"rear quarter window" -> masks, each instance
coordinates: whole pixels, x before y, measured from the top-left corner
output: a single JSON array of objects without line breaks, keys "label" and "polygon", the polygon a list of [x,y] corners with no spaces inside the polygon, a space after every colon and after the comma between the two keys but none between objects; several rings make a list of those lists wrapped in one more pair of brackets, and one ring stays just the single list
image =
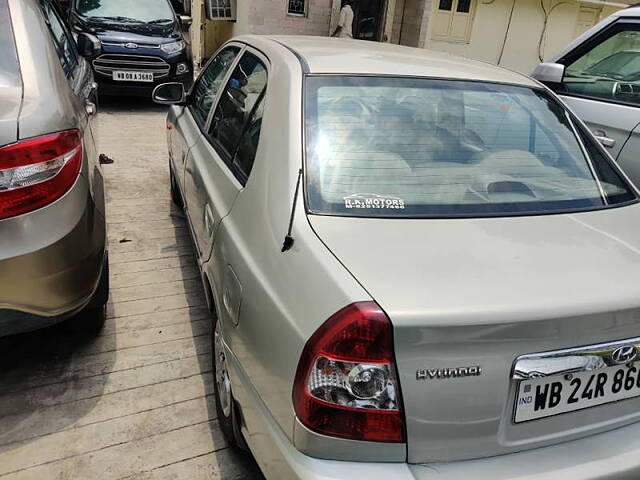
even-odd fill
[{"label": "rear quarter window", "polygon": [[10,14],[8,4],[8,0],[0,0],[0,87],[15,86],[19,84],[20,80],[19,66],[18,62],[14,36],[10,19]]}]

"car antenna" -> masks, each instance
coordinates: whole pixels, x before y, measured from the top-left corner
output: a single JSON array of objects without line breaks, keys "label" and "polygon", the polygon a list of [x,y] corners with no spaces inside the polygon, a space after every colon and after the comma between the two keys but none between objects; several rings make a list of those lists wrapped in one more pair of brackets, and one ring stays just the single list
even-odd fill
[{"label": "car antenna", "polygon": [[299,169],[293,201],[293,203],[289,223],[288,230],[286,235],[284,241],[281,251],[283,253],[291,249],[294,243],[294,238],[291,236],[296,207],[300,184],[302,176],[303,170]]}]

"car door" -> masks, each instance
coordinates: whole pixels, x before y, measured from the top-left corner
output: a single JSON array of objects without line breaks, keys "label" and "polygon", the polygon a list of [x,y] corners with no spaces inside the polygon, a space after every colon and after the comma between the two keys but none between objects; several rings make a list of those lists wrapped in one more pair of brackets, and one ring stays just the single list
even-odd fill
[{"label": "car door", "polygon": [[617,20],[581,44],[557,61],[566,66],[562,83],[554,88],[567,104],[589,127],[613,157],[636,183],[640,185],[640,157],[633,155],[633,149],[624,148],[632,133],[640,124],[640,19],[630,19],[626,17]]},{"label": "car door", "polygon": [[202,262],[209,258],[216,231],[221,221],[230,211],[237,196],[247,180],[247,175],[237,154],[246,128],[260,104],[260,100],[266,88],[268,73],[268,62],[264,56],[248,46],[242,54],[227,81],[224,90],[220,93],[205,136],[192,147],[188,156],[185,171],[185,188],[188,213]]},{"label": "car door", "polygon": [[640,124],[634,130],[624,146],[618,158],[618,161],[623,169],[631,179],[635,179],[636,185],[640,185]]},{"label": "car door", "polygon": [[180,187],[184,186],[184,168],[188,152],[200,139],[205,134],[209,115],[222,85],[242,48],[240,44],[230,44],[221,49],[207,64],[194,84],[188,99],[187,107],[171,107],[168,118],[168,140],[170,157],[172,164],[172,170]]}]

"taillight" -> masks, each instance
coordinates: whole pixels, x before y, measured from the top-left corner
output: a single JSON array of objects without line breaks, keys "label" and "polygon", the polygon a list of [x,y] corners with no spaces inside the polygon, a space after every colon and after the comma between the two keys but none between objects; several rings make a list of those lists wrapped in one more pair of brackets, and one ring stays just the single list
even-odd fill
[{"label": "taillight", "polygon": [[0,148],[0,220],[26,213],[50,204],[65,194],[74,184],[80,172],[83,157],[81,137],[77,129],[61,132],[28,139]]},{"label": "taillight", "polygon": [[375,302],[359,302],[347,306],[328,319],[314,334],[305,345],[297,370],[293,394],[294,407],[298,418],[307,428],[325,435],[356,440],[384,442],[405,442],[403,415],[401,409],[400,393],[394,359],[392,326],[388,318]]}]

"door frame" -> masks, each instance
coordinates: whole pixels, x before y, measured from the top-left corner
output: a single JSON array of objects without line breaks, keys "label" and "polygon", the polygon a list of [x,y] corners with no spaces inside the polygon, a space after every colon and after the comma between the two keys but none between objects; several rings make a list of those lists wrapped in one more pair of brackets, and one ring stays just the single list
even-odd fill
[{"label": "door frame", "polygon": [[[385,34],[387,19],[389,15],[388,11],[390,4],[390,0],[380,0],[382,5],[380,9],[378,25],[378,28],[376,32],[375,39],[370,41],[385,42]],[[332,0],[329,33],[330,37],[335,32],[339,19],[342,2],[342,0]],[[354,10],[354,23],[358,20],[355,9]],[[360,28],[354,28],[354,38],[356,37],[356,33]]]},{"label": "door frame", "polygon": [[[374,39],[369,41],[383,42],[384,32],[386,24],[387,12],[389,4],[389,0],[378,0],[380,3],[380,7],[378,12],[376,21],[377,23],[377,29],[374,35]],[[361,18],[359,18],[360,10],[360,3],[358,3],[357,10],[354,10],[354,21],[355,27],[353,30],[354,36],[355,40],[360,30],[360,24]]]}]

